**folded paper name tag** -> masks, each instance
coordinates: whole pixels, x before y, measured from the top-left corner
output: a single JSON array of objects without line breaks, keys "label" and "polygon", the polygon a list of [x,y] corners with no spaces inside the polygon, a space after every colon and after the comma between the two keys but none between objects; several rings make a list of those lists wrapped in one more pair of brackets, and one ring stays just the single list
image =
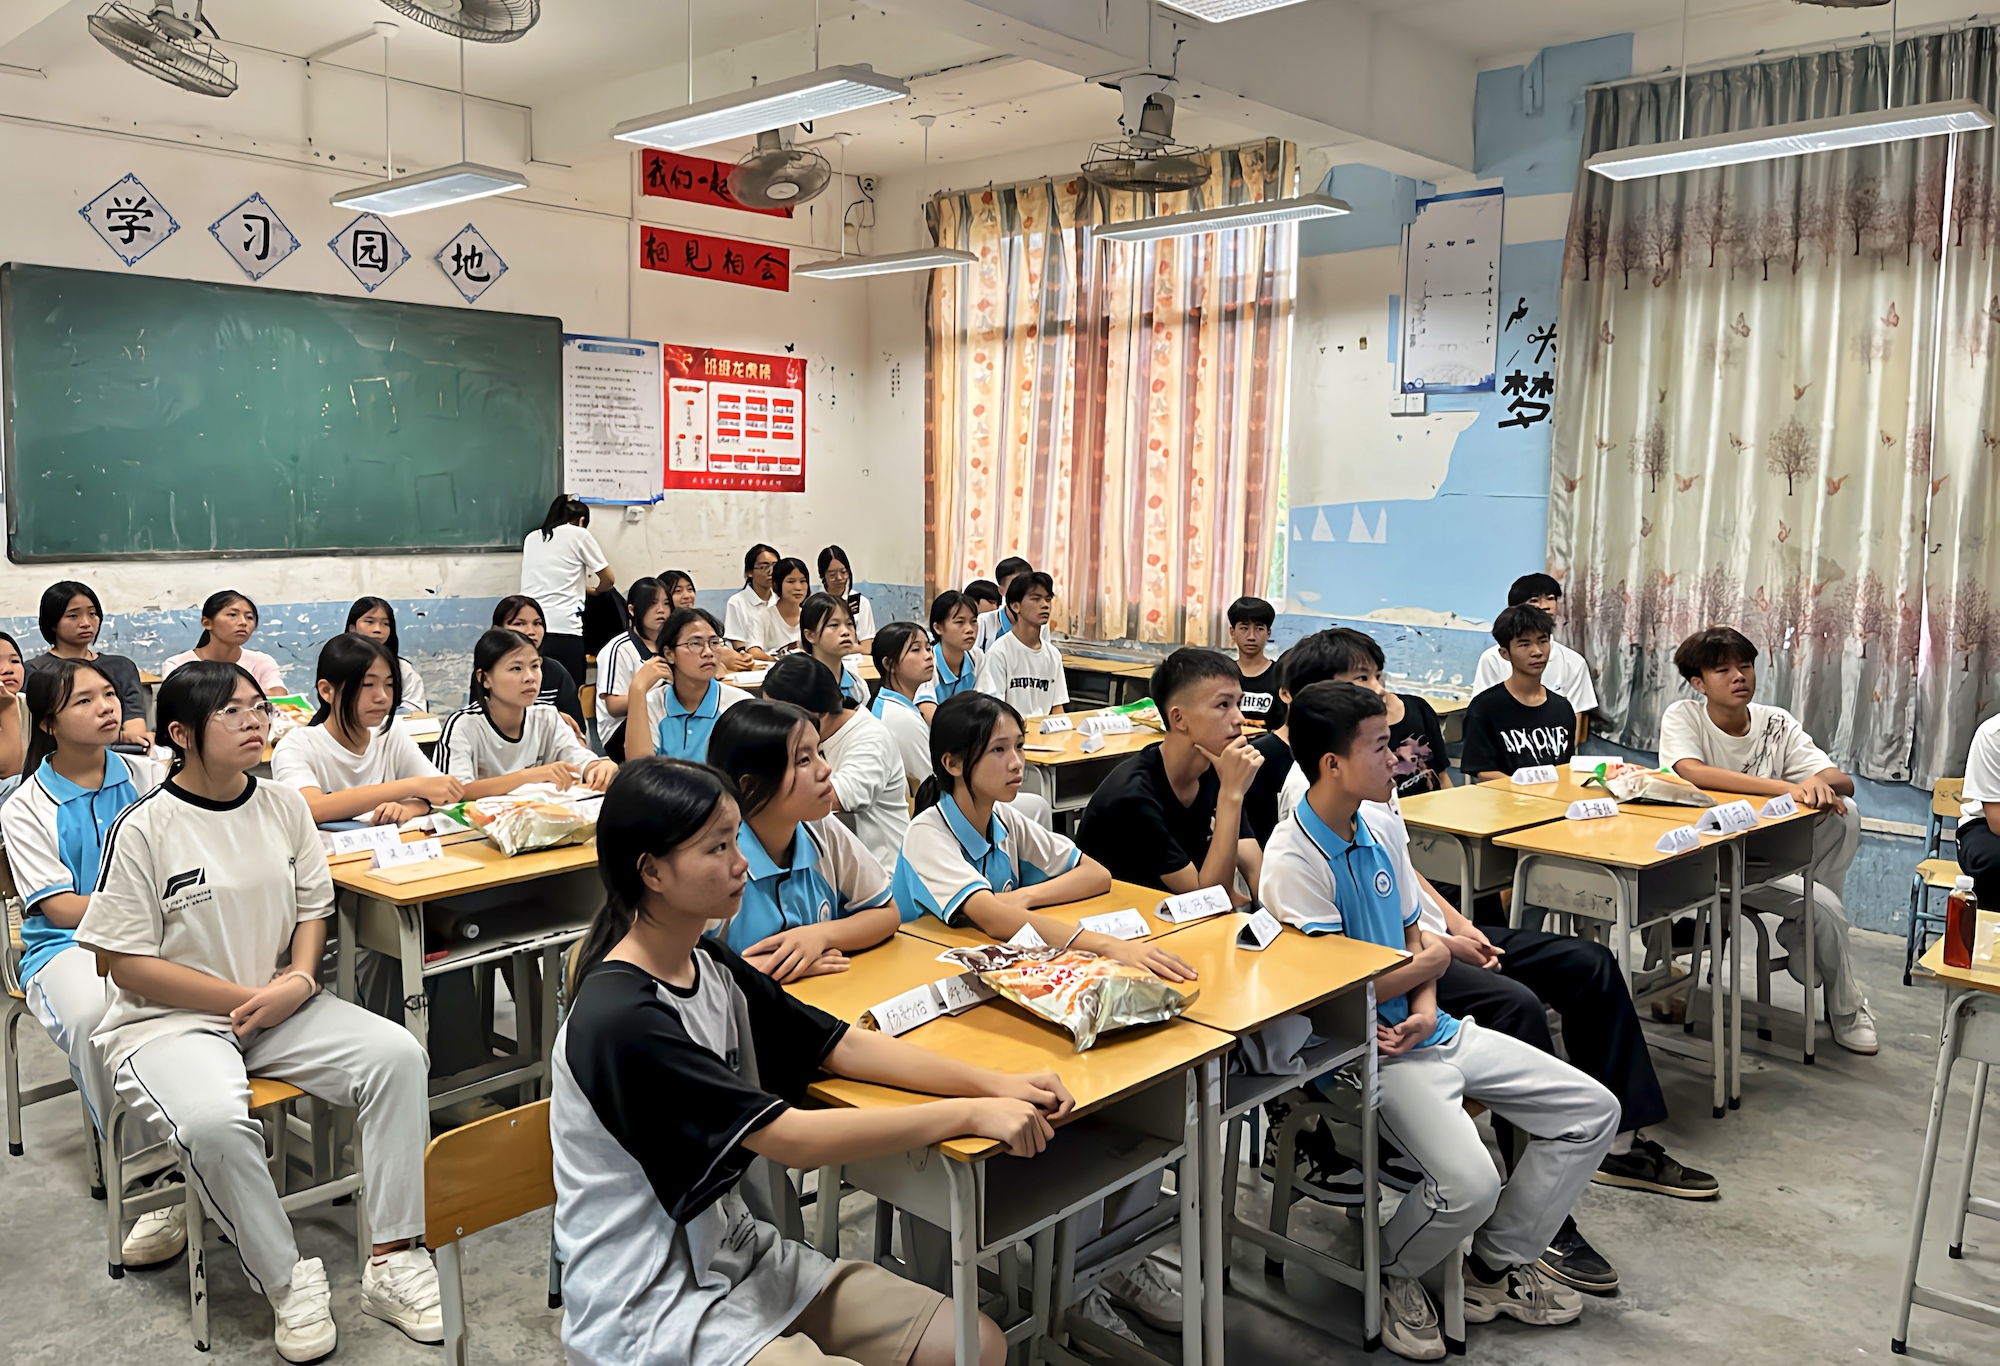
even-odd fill
[{"label": "folded paper name tag", "polygon": [[1113,912],[1082,917],[1078,923],[1084,930],[1108,935],[1123,940],[1135,940],[1147,937],[1152,931],[1143,916],[1134,908],[1126,908]]},{"label": "folded paper name tag", "polygon": [[1255,951],[1262,951],[1279,936],[1282,926],[1268,910],[1260,908],[1253,913],[1235,937],[1238,947]]},{"label": "folded paper name tag", "polygon": [[1695,827],[1698,832],[1734,834],[1753,829],[1758,825],[1758,817],[1747,800],[1738,800],[1714,806],[1703,811]]},{"label": "folded paper name tag", "polygon": [[1578,754],[1571,757],[1568,766],[1571,772],[1576,773],[1592,774],[1608,763],[1615,763],[1616,759],[1608,759],[1604,756]]},{"label": "folded paper name tag", "polygon": [[998,994],[973,972],[944,978],[917,987],[870,1008],[866,1013],[883,1034],[898,1035],[937,1018],[960,1013]]},{"label": "folded paper name tag", "polygon": [[1206,918],[1232,909],[1230,897],[1223,888],[1210,886],[1188,893],[1171,896],[1163,900],[1155,911],[1156,915],[1172,923],[1181,924]]},{"label": "folded paper name tag", "polygon": [[396,864],[418,862],[445,858],[439,839],[434,837],[407,843],[399,843],[378,847],[373,850],[371,867],[378,869]]},{"label": "folded paper name tag", "polygon": [[1105,748],[1106,742],[1103,734],[1093,732],[1083,736],[1079,743],[1079,749],[1082,753],[1089,754],[1095,753]]},{"label": "folded paper name tag", "polygon": [[1700,846],[1700,839],[1695,826],[1678,826],[1670,829],[1656,843],[1656,850],[1663,853],[1676,854],[1688,852]]},{"label": "folded paper name tag", "polygon": [[1133,731],[1134,726],[1130,716],[1116,713],[1098,713],[1085,717],[1076,727],[1084,735],[1126,734]]},{"label": "folded paper name tag", "polygon": [[1609,818],[1619,816],[1618,802],[1610,798],[1589,798],[1573,801],[1566,810],[1566,818],[1572,820],[1587,820]]},{"label": "folded paper name tag", "polygon": [[1048,947],[1045,942],[1031,923],[1024,923],[1006,943],[1011,947],[1032,949]]},{"label": "folded paper name tag", "polygon": [[1526,785],[1554,783],[1560,781],[1558,772],[1553,766],[1534,766],[1518,769],[1510,775],[1510,782],[1516,785]]},{"label": "folded paper name tag", "polygon": [[336,857],[372,850],[394,848],[400,844],[399,830],[393,825],[381,825],[364,829],[336,831],[331,834],[332,854]]},{"label": "folded paper name tag", "polygon": [[1041,718],[1039,725],[1040,733],[1045,735],[1071,731],[1075,728],[1072,719],[1063,715],[1051,715]]},{"label": "folded paper name tag", "polygon": [[995,998],[999,993],[988,985],[975,972],[967,972],[960,975],[942,978],[932,984],[940,994],[946,1013],[956,1015],[984,1001]]},{"label": "folded paper name tag", "polygon": [[1769,799],[1763,806],[1759,814],[1768,818],[1779,818],[1795,815],[1798,810],[1797,803],[1789,793],[1783,793]]}]

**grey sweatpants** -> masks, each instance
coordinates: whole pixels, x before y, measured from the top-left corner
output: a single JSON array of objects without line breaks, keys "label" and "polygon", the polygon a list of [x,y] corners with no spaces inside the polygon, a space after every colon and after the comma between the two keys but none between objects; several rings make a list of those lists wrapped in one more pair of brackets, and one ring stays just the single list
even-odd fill
[{"label": "grey sweatpants", "polygon": [[[1417,1277],[1450,1255],[1471,1234],[1474,1253],[1494,1268],[1535,1262],[1545,1250],[1613,1140],[1621,1112],[1618,1100],[1604,1086],[1574,1067],[1534,1047],[1464,1019],[1451,1041],[1381,1062],[1379,1073],[1379,1120],[1389,1138],[1423,1170],[1427,1180],[1410,1190],[1382,1232],[1384,1273]],[[1509,1180],[1503,1181],[1462,1102],[1478,1100],[1529,1138]]]},{"label": "grey sweatpants", "polygon": [[104,1123],[109,1080],[103,1069],[103,1059],[90,1038],[110,1006],[107,979],[98,976],[93,952],[71,944],[47,960],[30,979],[25,992],[27,1007],[57,1046],[65,1053],[73,1080],[83,1094],[100,1131]]},{"label": "grey sweatpants", "polygon": [[429,1134],[426,1054],[404,1028],[322,992],[282,1023],[246,1039],[204,1030],[155,1039],[130,1056],[114,1073],[117,1094],[149,1132],[169,1138],[261,1292],[288,1285],[299,1254],[292,1227],[271,1179],[261,1125],[249,1113],[248,1076],[282,1080],[335,1105],[358,1108],[367,1216],[375,1243],[417,1238],[424,1228],[422,1160]]},{"label": "grey sweatpants", "polygon": [[[1850,798],[1844,815],[1824,815],[1814,829],[1814,964],[1819,982],[1825,984],[1827,1007],[1835,1015],[1853,1014],[1865,1000],[1865,988],[1854,976],[1849,943],[1849,923],[1843,901],[1845,875],[1857,851],[1861,831],[1859,810]],[[1787,969],[1798,982],[1805,983],[1803,919],[1804,889],[1802,876],[1791,876],[1744,895],[1746,907],[1782,917],[1775,936],[1788,955]]]}]

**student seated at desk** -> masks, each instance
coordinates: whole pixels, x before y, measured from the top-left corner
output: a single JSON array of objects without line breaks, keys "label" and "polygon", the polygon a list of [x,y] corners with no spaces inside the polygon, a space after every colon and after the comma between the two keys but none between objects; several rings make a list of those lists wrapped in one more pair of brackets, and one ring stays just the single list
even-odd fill
[{"label": "student seated at desk", "polygon": [[659,656],[658,635],[673,611],[665,584],[657,578],[642,577],[634,581],[626,597],[631,628],[611,641],[599,653],[595,707],[600,745],[613,760],[624,757],[624,734],[631,704],[644,701],[645,692],[633,692],[632,685],[641,665]]},{"label": "student seated at desk", "polygon": [[[1003,607],[1002,590],[994,580],[981,578],[969,581],[959,590],[974,609],[976,618],[982,618],[987,614],[998,610]],[[978,644],[976,637],[974,643]]]},{"label": "student seated at desk", "polygon": [[1982,908],[2000,910],[2000,715],[1981,723],[1970,743],[1965,771],[1960,820],[1956,834],[1958,861],[1963,872],[1974,879],[1975,893]]},{"label": "student seated at desk", "polygon": [[1239,903],[1238,874],[1255,897],[1262,855],[1243,807],[1247,792],[1264,759],[1244,736],[1238,673],[1234,662],[1214,650],[1182,647],[1154,668],[1149,691],[1167,728],[1164,740],[1121,762],[1091,796],[1078,829],[1077,846],[1109,870],[1112,878],[1181,893],[1218,886]]},{"label": "student seated at desk", "polygon": [[783,983],[847,969],[849,954],[879,944],[895,933],[902,917],[891,896],[889,875],[871,851],[833,815],[835,800],[831,766],[820,753],[816,720],[802,709],[780,701],[754,700],[732,710],[718,722],[709,744],[708,763],[735,783],[741,818],[737,843],[749,866],[740,909],[717,933],[752,966]]},{"label": "student seated at desk", "polygon": [[804,562],[791,556],[779,560],[772,573],[773,593],[771,600],[755,619],[752,653],[760,659],[774,660],[801,648],[801,611],[806,600],[811,595],[809,572]]},{"label": "student seated at desk", "polygon": [[800,610],[800,647],[836,677],[843,692],[859,707],[866,709],[872,704],[868,686],[847,663],[848,656],[857,650],[854,622],[845,603],[831,594],[815,593],[807,598]]},{"label": "student seated at desk", "polygon": [[[581,739],[585,734],[585,718],[581,707],[577,683],[559,661],[545,654],[543,658],[542,692],[537,701],[556,707]],[[532,597],[513,595],[500,600],[493,613],[492,626],[512,630],[526,637],[540,650],[545,636],[545,620],[539,605]]]},{"label": "student seated at desk", "polygon": [[396,715],[426,712],[428,708],[425,685],[421,675],[409,661],[401,656],[396,618],[393,607],[387,600],[374,596],[364,596],[354,601],[349,610],[345,630],[374,640],[384,645],[396,661],[401,687],[401,697]]},{"label": "student seated at desk", "polygon": [[929,744],[930,727],[924,708],[927,702],[933,712],[937,701],[934,683],[937,664],[928,634],[914,623],[894,621],[878,631],[872,644],[872,658],[880,678],[880,687],[871,711],[895,739],[908,784],[913,788],[931,775]]},{"label": "student seated at desk", "polygon": [[24,774],[25,755],[32,727],[29,707],[24,691],[26,674],[21,651],[11,635],[0,631],[0,801],[18,787]]},{"label": "student seated at desk", "polygon": [[1275,609],[1267,600],[1245,596],[1233,602],[1227,610],[1227,619],[1236,653],[1236,666],[1242,689],[1241,709],[1245,719],[1268,726],[1282,723],[1282,705],[1277,696],[1279,677],[1276,662],[1265,654],[1275,621]]},{"label": "student seated at desk", "polygon": [[[980,608],[978,647],[983,651],[990,649],[992,644],[1013,629],[1015,618],[1011,600],[1007,598],[1007,590],[1016,578],[1034,571],[1032,565],[1022,557],[1006,557],[996,567],[992,606]],[[973,592],[987,584],[986,580],[976,580],[965,588],[968,595],[983,601],[983,594]]]},{"label": "student seated at desk", "polygon": [[330,640],[320,651],[316,669],[319,706],[309,725],[288,731],[276,744],[271,761],[273,781],[301,791],[316,823],[359,820],[374,824],[400,824],[464,797],[463,782],[443,774],[393,718],[399,690],[394,659],[380,643],[349,632]]},{"label": "student seated at desk", "polygon": [[[1576,743],[1580,744],[1587,735],[1589,713],[1599,706],[1588,664],[1579,653],[1551,638],[1548,664],[1542,680],[1545,686],[1569,702],[1577,718]],[[1552,620],[1560,610],[1563,593],[1560,581],[1545,573],[1532,573],[1519,578],[1509,587],[1508,606],[1530,605],[1549,613]],[[1475,672],[1474,694],[1503,682],[1512,672],[1505,649],[1497,644],[1482,653]]]},{"label": "student seated at desk", "polygon": [[[1815,968],[1824,984],[1824,1007],[1834,1041],[1849,1051],[1870,1056],[1878,1051],[1878,1036],[1863,986],[1854,974],[1843,898],[1845,877],[1859,845],[1860,821],[1853,780],[1839,769],[1788,710],[1755,703],[1757,646],[1744,635],[1729,627],[1711,627],[1686,638],[1674,653],[1675,668],[1697,696],[1671,702],[1661,714],[1657,763],[1697,786],[1764,799],[1786,792],[1801,806],[1822,811],[1815,828],[1814,882]],[[1803,877],[1793,876],[1743,895],[1746,907],[1782,917],[1776,936],[1786,951],[1788,972],[1803,982]]]},{"label": "student seated at desk", "polygon": [[644,726],[628,726],[625,749],[627,760],[654,753],[699,763],[705,756],[711,732],[721,713],[751,698],[751,694],[719,681],[717,655],[725,643],[717,620],[702,608],[675,610],[660,631],[660,653],[642,664],[632,678],[628,694],[645,697]]},{"label": "student seated at desk", "polygon": [[1503,610],[1493,624],[1492,635],[1511,663],[1508,678],[1474,695],[1466,711],[1460,767],[1474,782],[1506,777],[1522,766],[1566,766],[1576,744],[1576,718],[1568,701],[1543,683],[1552,645],[1553,618],[1541,608],[1521,604]]},{"label": "student seated at desk", "polygon": [[749,548],[744,555],[744,587],[729,598],[725,608],[725,635],[741,646],[755,646],[761,638],[761,619],[773,597],[772,574],[781,557],[774,547],[760,543]]},{"label": "student seated at desk", "polygon": [[[682,570],[669,569],[660,572],[657,576],[667,591],[670,610],[692,609],[698,606],[698,595],[695,582],[691,574]],[[718,655],[719,672],[725,675],[749,669],[757,662],[748,650],[736,648],[727,637]]]},{"label": "student seated at desk", "polygon": [[468,799],[506,793],[531,783],[550,783],[560,790],[580,782],[594,791],[604,791],[617,771],[617,762],[594,755],[579,741],[554,708],[540,704],[542,658],[533,642],[517,633],[497,628],[485,632],[474,647],[471,704],[445,718],[436,750],[448,775],[464,784],[463,795]]},{"label": "student seated at desk", "polygon": [[855,590],[850,560],[843,548],[837,545],[830,545],[819,551],[818,570],[823,591],[843,602],[851,613],[856,651],[866,653],[877,630],[871,600]]},{"label": "student seated at desk", "polygon": [[205,600],[200,611],[201,633],[193,649],[167,658],[160,669],[163,679],[184,665],[200,660],[237,664],[249,672],[268,697],[288,695],[281,669],[270,655],[246,647],[259,625],[258,607],[244,594],[231,590],[221,590]]},{"label": "student seated at desk", "polygon": [[[1439,1009],[1436,984],[1453,957],[1447,945],[1421,929],[1418,888],[1398,826],[1376,816],[1394,795],[1394,760],[1382,698],[1354,685],[1321,681],[1296,692],[1287,719],[1296,760],[1311,776],[1307,798],[1271,838],[1263,867],[1262,898],[1274,915],[1309,934],[1341,933],[1412,953],[1411,960],[1376,980],[1381,1124],[1385,1134],[1424,1174],[1383,1228],[1384,1344],[1407,1358],[1432,1361],[1445,1355],[1435,1311],[1417,1278],[1473,1237],[1464,1269],[1466,1319],[1483,1324],[1504,1313],[1534,1326],[1572,1322],[1581,1312],[1581,1295],[1535,1265],[1613,1140],[1620,1110],[1612,1094],[1581,1071],[1521,1042]],[[1463,1104],[1479,1100],[1528,1140],[1504,1185]]]},{"label": "student seated at desk", "polygon": [[976,691],[978,671],[984,654],[977,646],[979,607],[968,593],[947,589],[935,597],[930,605],[928,620],[934,647],[935,674],[931,689],[933,695],[929,700],[919,699],[919,706],[928,725],[937,705],[960,693]]},{"label": "student seated at desk", "polygon": [[[198,1181],[255,1287],[274,1307],[276,1350],[288,1362],[315,1361],[334,1350],[337,1338],[326,1271],[318,1258],[303,1258],[273,1180],[260,1126],[249,1114],[248,1076],[280,1079],[333,1104],[359,1107],[359,1146],[373,1254],[361,1271],[361,1308],[420,1342],[443,1341],[437,1273],[417,1241],[424,1231],[423,1154],[429,1134],[425,1052],[408,1030],[321,990],[318,976],[335,898],[327,860],[307,804],[291,788],[248,775],[261,762],[271,711],[260,686],[241,666],[200,660],[167,677],[157,696],[158,735],[175,753],[171,778],[124,810],[106,836],[100,877],[76,930],[77,942],[108,957],[114,994],[94,1039],[120,1099],[148,1133],[169,1140],[192,1181]],[[379,644],[363,641],[379,662],[387,659]]]},{"label": "student seated at desk", "polygon": [[154,740],[146,725],[144,691],[137,666],[126,656],[97,652],[92,648],[103,626],[103,608],[94,590],[83,582],[61,581],[45,590],[40,601],[38,626],[50,649],[27,665],[28,674],[55,668],[62,658],[91,662],[116,688],[122,715],[119,740],[151,747]]},{"label": "student seated at desk", "polygon": [[1060,713],[1069,700],[1061,653],[1046,632],[1055,594],[1053,580],[1045,573],[1026,570],[1011,580],[1007,591],[1007,611],[1013,619],[1011,629],[988,645],[979,670],[978,691],[1000,698],[1026,718]]},{"label": "student seated at desk", "polygon": [[[1055,1074],[1004,1075],[956,1061],[882,1034],[851,1028],[793,997],[704,929],[737,914],[749,865],[739,844],[739,809],[724,777],[704,766],[646,758],[625,765],[606,797],[598,828],[599,861],[609,895],[578,956],[576,997],[555,1044],[550,1129],[557,1196],[554,1237],[564,1268],[564,1345],[573,1363],[724,1362],[753,1366],[805,1366],[825,1360],[876,1366],[953,1366],[955,1327],[944,1296],[869,1263],[830,1260],[753,1213],[739,1184],[758,1157],[775,1167],[816,1169],[902,1153],[966,1135],[992,1138],[1023,1158],[1041,1151],[1074,1102]],[[883,1108],[802,1108],[807,1086],[821,1071],[952,1100]],[[978,1366],[1003,1366],[1008,1347],[999,1326],[980,1317]],[[752,1173],[753,1189],[771,1189],[782,1177],[765,1168]]]},{"label": "student seated at desk", "polygon": [[857,705],[834,681],[834,675],[815,659],[799,654],[773,664],[764,681],[764,696],[771,701],[791,703],[812,715],[819,729],[821,750],[831,767],[837,812],[884,867],[892,867],[910,824],[909,787],[893,736],[883,723]]},{"label": "student seated at desk", "polygon": [[[24,949],[19,968],[25,1004],[67,1059],[71,1076],[100,1126],[107,1115],[110,1080],[90,1039],[110,1004],[108,983],[97,974],[94,954],[74,942],[74,929],[88,907],[98,878],[105,835],[118,815],[165,780],[166,770],[150,759],[110,752],[121,735],[122,703],[116,685],[95,661],[57,657],[30,677],[25,691],[35,720],[25,783],[0,809],[7,859],[24,907],[20,931]],[[185,1206],[178,1204],[142,1215],[124,1242],[122,1261],[125,1266],[152,1266],[173,1258],[186,1245]]]}]

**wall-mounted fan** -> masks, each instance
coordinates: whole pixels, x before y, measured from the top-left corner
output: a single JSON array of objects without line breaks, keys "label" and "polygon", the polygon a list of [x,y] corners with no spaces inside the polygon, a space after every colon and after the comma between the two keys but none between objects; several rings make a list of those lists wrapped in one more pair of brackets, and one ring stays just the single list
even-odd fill
[{"label": "wall-mounted fan", "polygon": [[415,21],[459,39],[487,43],[503,43],[518,40],[536,25],[540,16],[540,0],[382,0],[389,8]]},{"label": "wall-mounted fan", "polygon": [[202,34],[215,35],[214,27],[203,18],[201,0],[155,0],[148,11],[128,3],[107,3],[87,20],[90,33],[100,44],[127,63],[163,81],[192,92],[215,97],[226,97],[237,91],[236,64]]},{"label": "wall-mounted fan", "polygon": [[726,184],[733,200],[747,208],[787,208],[806,202],[823,192],[830,183],[833,168],[817,150],[794,148],[791,128],[759,132],[754,150],[744,156],[730,172]]},{"label": "wall-mounted fan", "polygon": [[1141,83],[1162,86],[1166,83],[1155,76],[1128,78],[1123,89],[1128,113],[1120,120],[1127,133],[1123,140],[1095,145],[1081,168],[1083,175],[1095,184],[1118,191],[1162,194],[1187,191],[1205,183],[1211,174],[1198,148],[1173,141],[1174,99],[1162,89],[1139,90]]}]

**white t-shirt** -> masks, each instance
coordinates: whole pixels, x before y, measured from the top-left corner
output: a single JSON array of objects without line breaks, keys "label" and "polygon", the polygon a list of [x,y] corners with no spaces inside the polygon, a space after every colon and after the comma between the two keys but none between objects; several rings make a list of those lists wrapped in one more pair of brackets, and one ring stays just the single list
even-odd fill
[{"label": "white t-shirt", "polygon": [[988,647],[979,668],[977,690],[1007,701],[1026,719],[1050,714],[1054,707],[1069,703],[1061,654],[1045,631],[1040,649],[1031,649],[1011,630]]},{"label": "white t-shirt", "polygon": [[1982,815],[1982,804],[1991,803],[2000,809],[2000,714],[1979,725],[1970,744],[1962,796],[1962,814],[1975,819]]},{"label": "white t-shirt", "polygon": [[312,787],[329,794],[367,786],[440,776],[440,771],[400,726],[392,724],[387,733],[371,731],[366,751],[358,755],[346,749],[325,725],[304,726],[290,731],[276,743],[271,764],[273,781],[295,789]]},{"label": "white t-shirt", "polygon": [[1750,724],[1746,735],[1739,737],[1724,733],[1709,717],[1705,701],[1699,697],[1676,700],[1661,715],[1657,766],[1669,769],[1684,758],[1751,776],[1797,784],[1835,765],[1794,716],[1785,709],[1750,703]]},{"label": "white t-shirt", "polygon": [[399,657],[397,661],[401,685],[402,701],[397,710],[397,716],[428,711],[428,706],[425,685],[421,675],[408,659]]},{"label": "white t-shirt", "polygon": [[546,541],[539,527],[524,538],[520,593],[535,599],[542,609],[547,632],[554,634],[581,635],[585,588],[609,563],[590,531],[581,526],[565,525],[555,528]]},{"label": "white t-shirt", "polygon": [[[75,935],[85,946],[117,953],[155,957],[249,987],[265,986],[289,958],[289,944],[298,921],[331,915],[335,897],[326,856],[305,801],[291,788],[250,778],[244,794],[225,806],[195,798],[169,782],[125,809],[107,836],[99,882]],[[112,1072],[147,1042],[189,1032],[230,1033],[228,1016],[171,1008],[113,986],[109,1010],[92,1036]]]},{"label": "white t-shirt", "polygon": [[930,728],[914,701],[893,689],[885,686],[874,701],[873,712],[894,738],[908,781],[918,784],[933,775],[929,749]]},{"label": "white t-shirt", "polygon": [[831,779],[840,805],[839,815],[884,866],[893,868],[909,825],[909,791],[896,740],[884,724],[867,711],[852,711],[839,731],[821,742],[822,753],[833,769]]},{"label": "white t-shirt", "polygon": [[[268,697],[290,695],[285,685],[281,669],[269,654],[244,648],[237,662],[253,677]],[[162,665],[161,676],[166,677],[185,664],[197,662],[199,658],[192,649],[168,658]]]},{"label": "white t-shirt", "polygon": [[787,647],[799,648],[802,632],[799,626],[786,623],[779,611],[775,594],[772,601],[759,610],[750,622],[751,632],[748,642],[775,656]]},{"label": "white t-shirt", "polygon": [[869,641],[878,632],[871,602],[865,595],[855,594],[853,598],[852,615],[856,642]]},{"label": "white t-shirt", "polygon": [[[600,649],[598,657],[598,678],[595,709],[600,738],[608,739],[627,719],[610,713],[606,704],[607,696],[624,696],[628,693],[633,676],[649,656],[645,647],[628,631]],[[631,698],[627,702],[629,717]]]},{"label": "white t-shirt", "polygon": [[446,717],[436,751],[447,773],[466,784],[550,763],[567,761],[581,771],[599,758],[582,744],[554,706],[537,704],[525,709],[520,735],[510,738],[502,734],[487,714],[483,703],[476,703]]},{"label": "white t-shirt", "polygon": [[[1579,653],[1559,642],[1550,641],[1550,657],[1541,681],[1545,687],[1563,697],[1579,716],[1596,708],[1598,700],[1587,664]],[[1478,662],[1473,689],[1474,695],[1506,680],[1512,671],[1505,654],[1497,644],[1483,653]]]},{"label": "white t-shirt", "polygon": [[757,623],[770,600],[759,598],[747,584],[726,602],[724,633],[730,640],[757,644],[759,638]]}]

